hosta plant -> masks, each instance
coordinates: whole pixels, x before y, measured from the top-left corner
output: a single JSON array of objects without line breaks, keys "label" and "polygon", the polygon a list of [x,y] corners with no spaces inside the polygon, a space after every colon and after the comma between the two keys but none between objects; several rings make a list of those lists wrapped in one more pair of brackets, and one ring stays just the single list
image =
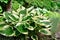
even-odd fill
[{"label": "hosta plant", "polygon": [[[31,8],[26,8],[22,6],[20,7],[15,11],[13,10],[10,12],[4,12],[0,17],[0,34],[2,34],[2,35],[10,37],[11,36],[20,36],[21,38],[21,40],[27,40],[27,38],[30,38],[34,40],[38,40],[38,39],[37,33],[40,33],[46,35],[51,35],[51,31],[50,30],[52,26],[51,27],[52,23],[51,20],[52,17],[50,15],[51,12],[47,11],[46,9],[42,9],[37,7],[38,8],[34,8],[34,6],[30,7]],[[51,18],[49,18],[50,16]]]}]

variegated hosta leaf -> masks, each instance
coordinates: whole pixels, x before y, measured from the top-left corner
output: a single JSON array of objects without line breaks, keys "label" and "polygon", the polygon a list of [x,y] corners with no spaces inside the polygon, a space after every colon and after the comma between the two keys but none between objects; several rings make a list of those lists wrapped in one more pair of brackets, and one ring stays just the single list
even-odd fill
[{"label": "variegated hosta leaf", "polygon": [[35,17],[31,18],[35,21],[34,22],[42,26],[46,26],[44,27],[48,26],[49,27],[48,25],[50,25],[50,20],[46,18],[46,19],[38,17],[33,18]]},{"label": "variegated hosta leaf", "polygon": [[6,20],[14,22],[15,20],[15,22],[19,20],[19,17],[17,15],[10,13],[4,12],[6,13],[3,13],[4,16]]},{"label": "variegated hosta leaf", "polygon": [[33,35],[32,37],[31,35],[32,40],[38,40],[38,39],[37,35]]},{"label": "variegated hosta leaf", "polygon": [[26,16],[22,18],[22,22],[23,21],[31,20],[32,19],[31,16]]},{"label": "variegated hosta leaf", "polygon": [[28,31],[22,23],[17,23],[16,27],[15,27],[20,33],[24,34],[28,34]]},{"label": "variegated hosta leaf", "polygon": [[32,26],[31,26],[27,23],[24,24],[25,28],[27,28],[29,30],[33,30],[36,29]]},{"label": "variegated hosta leaf", "polygon": [[33,10],[34,6],[33,6],[29,8],[27,8],[27,13],[28,13]]},{"label": "variegated hosta leaf", "polygon": [[21,9],[19,13],[25,15],[26,15],[26,9],[22,10]]},{"label": "variegated hosta leaf", "polygon": [[4,23],[2,24],[0,24],[0,31],[3,30],[5,29],[3,27],[6,25]]},{"label": "variegated hosta leaf", "polygon": [[14,35],[14,31],[13,30],[9,25],[3,25],[5,24],[1,25],[0,26],[1,30],[0,28],[0,34],[7,36],[13,36]]},{"label": "variegated hosta leaf", "polygon": [[40,29],[39,32],[46,35],[51,35],[51,31],[50,33],[49,29],[45,28],[47,29],[44,28],[42,29]]}]

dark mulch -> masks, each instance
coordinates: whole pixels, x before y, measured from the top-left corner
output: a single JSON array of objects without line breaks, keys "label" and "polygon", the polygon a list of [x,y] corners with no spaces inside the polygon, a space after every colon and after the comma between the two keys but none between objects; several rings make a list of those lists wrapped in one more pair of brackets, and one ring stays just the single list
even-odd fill
[{"label": "dark mulch", "polygon": [[20,38],[14,37],[8,37],[1,35],[0,36],[0,40],[20,40]]},{"label": "dark mulch", "polygon": [[[18,37],[8,37],[1,35],[0,36],[0,40],[20,40],[20,38]],[[54,40],[54,39],[47,37],[48,38],[43,37],[42,39],[39,38],[39,40],[50,40]],[[31,40],[33,39],[29,39],[27,40]]]}]

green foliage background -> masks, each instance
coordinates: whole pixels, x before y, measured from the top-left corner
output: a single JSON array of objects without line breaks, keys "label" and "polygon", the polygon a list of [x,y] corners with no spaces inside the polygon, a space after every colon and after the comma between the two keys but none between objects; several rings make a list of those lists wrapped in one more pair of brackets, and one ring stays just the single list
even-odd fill
[{"label": "green foliage background", "polygon": [[[59,8],[60,10],[60,1],[58,0],[12,0],[11,5],[11,11],[5,11],[7,10],[3,7],[6,7],[7,3],[8,5],[9,0],[0,0],[0,34],[4,35],[5,36],[20,36],[22,37],[21,39],[22,40],[22,39],[23,38],[23,39],[24,40],[25,39],[26,40],[27,38],[28,36],[28,38],[31,37],[31,39],[35,40],[39,40],[38,39],[37,33],[39,33],[49,36],[50,35],[51,36],[56,33],[57,27],[60,27],[58,25],[60,22],[60,14],[56,12]],[[4,4],[3,6],[1,5]],[[23,37],[22,36],[20,35],[23,35]]]}]

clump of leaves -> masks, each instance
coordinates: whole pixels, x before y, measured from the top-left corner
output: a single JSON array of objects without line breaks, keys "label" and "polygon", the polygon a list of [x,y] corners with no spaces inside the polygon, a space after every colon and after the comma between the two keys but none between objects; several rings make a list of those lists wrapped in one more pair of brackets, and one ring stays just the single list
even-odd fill
[{"label": "clump of leaves", "polygon": [[45,8],[49,10],[56,10],[58,8],[57,3],[56,1],[55,3],[56,0],[55,1],[51,0],[25,0],[26,2],[37,7],[37,6],[43,8]]},{"label": "clump of leaves", "polygon": [[[44,14],[48,13],[49,12],[45,9],[35,8],[33,6],[29,8],[26,9],[25,7],[21,6],[21,7],[16,10],[17,11],[12,10],[11,12],[4,12],[2,16],[0,16],[0,34],[7,36],[18,36],[23,34],[24,36],[25,34],[25,38],[23,35],[23,37],[21,36],[24,40],[24,37],[25,39],[31,37],[31,39],[32,39],[35,40],[33,39],[38,40],[37,32],[38,34],[38,32],[43,34],[46,35],[51,35],[51,32],[49,31],[51,27],[50,25],[51,25],[50,19]],[[21,40],[22,40],[22,39],[21,38]]]},{"label": "clump of leaves", "polygon": [[59,2],[54,2],[57,0],[53,1],[55,0],[15,0],[12,2],[16,1],[20,4],[25,6],[26,7],[30,7],[31,5],[36,7],[45,8],[49,10],[55,11],[56,10],[59,8]]}]

